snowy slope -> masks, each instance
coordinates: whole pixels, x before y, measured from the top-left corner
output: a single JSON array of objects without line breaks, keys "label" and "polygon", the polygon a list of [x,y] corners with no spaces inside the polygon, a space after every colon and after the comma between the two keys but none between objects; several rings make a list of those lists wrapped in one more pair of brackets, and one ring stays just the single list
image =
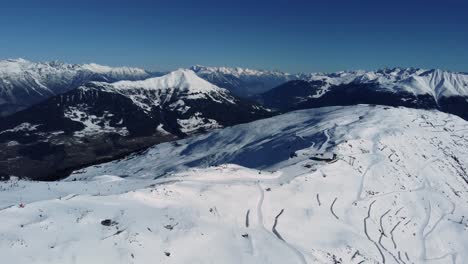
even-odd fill
[{"label": "snowy slope", "polygon": [[76,173],[65,181],[50,183],[11,180],[0,184],[0,246],[3,260],[10,263],[287,263],[467,263],[468,225],[467,215],[468,123],[458,117],[435,111],[383,107],[354,106],[325,108],[295,112],[226,129],[172,143],[165,143],[127,159],[89,168]]},{"label": "snowy slope", "polygon": [[4,60],[0,61],[0,115],[10,114],[58,94],[66,92],[90,81],[104,81],[109,82],[121,80],[137,80],[150,77],[149,73],[141,69],[136,68],[122,67],[115,68],[96,64],[68,64],[57,62],[47,62],[41,63],[32,62],[22,59],[16,59],[14,60]]},{"label": "snowy slope", "polygon": [[402,82],[398,85],[404,89],[411,90],[413,89],[421,93],[428,93],[434,96],[437,101],[444,97],[460,96],[464,97],[468,97],[468,74],[447,72],[440,70],[429,70],[431,71],[426,71],[418,75],[414,75],[402,81]]}]

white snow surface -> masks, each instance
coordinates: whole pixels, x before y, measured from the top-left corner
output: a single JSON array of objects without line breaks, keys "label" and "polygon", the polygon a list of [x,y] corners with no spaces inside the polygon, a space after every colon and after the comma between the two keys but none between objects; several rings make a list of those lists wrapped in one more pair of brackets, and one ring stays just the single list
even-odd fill
[{"label": "white snow surface", "polygon": [[[468,166],[468,122],[449,114],[433,111],[360,105],[349,107],[332,107],[300,111],[225,129],[171,143],[160,144],[143,153],[125,159],[87,168],[60,182],[33,182],[14,179],[0,183],[0,250],[4,263],[340,263],[468,263],[468,225],[468,190],[466,181]],[[109,227],[100,224],[105,218],[113,221]]]}]

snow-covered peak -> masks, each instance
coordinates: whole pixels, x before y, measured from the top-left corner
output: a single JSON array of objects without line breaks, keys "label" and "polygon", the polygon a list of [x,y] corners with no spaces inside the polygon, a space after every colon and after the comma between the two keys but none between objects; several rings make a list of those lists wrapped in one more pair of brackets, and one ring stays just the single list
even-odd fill
[{"label": "snow-covered peak", "polygon": [[432,94],[436,99],[440,99],[441,97],[458,96],[468,96],[468,74],[459,73],[455,73],[439,70],[429,70],[413,76],[411,76],[404,82],[402,86],[417,87],[421,89],[429,89],[428,93]]},{"label": "snow-covered peak", "polygon": [[99,72],[101,73],[108,72],[112,71],[112,68],[108,66],[105,66],[93,63],[89,63],[91,64],[84,64],[83,67],[84,68],[94,72]]},{"label": "snow-covered peak", "polygon": [[84,64],[80,67],[84,70],[87,70],[93,72],[103,74],[109,74],[114,75],[112,74],[129,75],[134,75],[149,76],[147,72],[144,70],[139,68],[125,67],[113,67],[92,63],[90,64]]},{"label": "snow-covered peak", "polygon": [[185,69],[179,69],[160,77],[150,78],[145,80],[137,81],[120,81],[112,84],[112,86],[118,89],[125,89],[138,88],[150,90],[161,90],[176,89],[193,93],[201,93],[218,92],[224,90],[224,89],[218,87],[201,78],[197,75],[191,70]]},{"label": "snow-covered peak", "polygon": [[[155,77],[137,81],[120,81],[112,83],[100,82],[94,82],[78,88],[84,92],[97,88],[108,92],[121,94],[131,99],[134,103],[145,111],[150,112],[154,106],[158,108],[170,104],[174,108],[180,107],[184,108],[186,100],[208,100],[212,102],[234,104],[236,100],[227,90],[219,87],[203,79],[190,70],[186,69],[180,69],[159,77]],[[178,103],[174,102],[174,99],[181,102]]]},{"label": "snow-covered peak", "polygon": [[303,74],[306,80],[322,80],[327,81],[333,84],[344,84],[352,82],[373,82],[386,83],[395,82],[409,77],[415,75],[425,72],[426,71],[421,69],[407,68],[394,68],[390,69],[382,69],[374,71],[357,70],[349,71],[341,71],[330,73],[322,73],[322,72],[307,74]]},{"label": "snow-covered peak", "polygon": [[21,58],[17,59],[13,59],[1,60],[0,63],[0,77],[3,78],[9,75],[18,74],[22,72],[24,68],[31,64],[31,62]]},{"label": "snow-covered peak", "polygon": [[69,64],[56,61],[46,62],[33,62],[20,58],[18,59],[14,59],[0,60],[0,77],[3,78],[12,77],[12,75],[36,75],[40,77],[48,73],[61,74],[69,72],[77,73],[82,72],[80,73],[96,74],[125,75],[146,76],[150,75],[144,70],[139,68],[123,67],[113,67],[101,65],[93,63],[89,64]]}]

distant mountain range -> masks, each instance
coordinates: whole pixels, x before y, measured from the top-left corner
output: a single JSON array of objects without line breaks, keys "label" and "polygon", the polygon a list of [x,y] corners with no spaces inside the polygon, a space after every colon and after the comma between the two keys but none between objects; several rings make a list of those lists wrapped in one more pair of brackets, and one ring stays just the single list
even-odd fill
[{"label": "distant mountain range", "polygon": [[235,94],[242,97],[250,97],[267,91],[286,82],[293,80],[309,79],[307,74],[291,74],[279,71],[273,71],[257,70],[241,68],[217,67],[209,67],[197,65],[190,68],[201,77],[208,81],[213,83],[221,87],[228,89]]},{"label": "distant mountain range", "polygon": [[383,69],[375,71],[346,71],[331,73],[309,73],[291,74],[278,71],[265,71],[239,68],[217,67],[194,66],[190,67],[201,77],[242,97],[252,98],[269,108],[285,111],[330,106],[365,104],[374,104],[429,109],[436,109],[457,115],[468,120],[468,74],[445,71],[436,69],[430,70],[415,68],[401,68]]},{"label": "distant mountain range", "polygon": [[0,119],[0,176],[13,175],[37,179],[56,179],[67,175],[71,170],[123,156],[161,142],[174,140],[198,133],[272,116],[279,113],[300,109],[361,104],[385,105],[438,110],[454,114],[468,120],[468,74],[408,68],[398,68],[373,71],[351,71],[332,73],[290,74],[277,71],[262,71],[238,68],[196,66],[171,72],[161,77],[153,77],[161,74],[134,68],[115,68],[94,64],[74,65],[55,62],[35,63],[19,59],[0,61],[0,110],[4,117]]},{"label": "distant mountain range", "polygon": [[272,116],[268,110],[249,101],[232,96],[229,91],[218,87],[200,78],[190,70],[178,70],[161,77],[150,78],[143,81],[122,81],[113,83],[93,82],[81,86],[66,93],[52,97],[27,109],[0,119],[0,176],[13,175],[37,179],[59,178],[70,169],[93,163],[109,160],[150,146],[160,142],[172,140],[192,134]]},{"label": "distant mountain range", "polygon": [[[124,80],[142,80],[152,77],[162,76],[168,72],[153,72],[137,68],[123,67],[112,67],[95,64],[69,64],[58,62],[33,62],[21,59],[0,60],[0,116],[8,115],[24,109],[30,106],[43,101],[53,96],[67,92],[92,81],[105,82],[109,83]],[[189,68],[206,80],[220,87],[228,89],[235,95],[242,97],[249,97],[264,92],[290,80],[303,79],[300,75],[296,75],[275,71],[263,71],[237,68],[194,66]]]},{"label": "distant mountain range", "polygon": [[[466,119],[467,115],[465,109],[468,96],[468,75],[464,73],[456,73],[439,70],[429,70],[413,68],[398,68],[373,71],[345,71],[333,73],[307,73],[293,74],[277,71],[256,70],[241,68],[196,66],[189,67],[197,75],[211,83],[228,90],[236,96],[254,99],[268,107],[284,111],[288,110],[337,105],[350,105],[358,103],[382,104],[432,109],[433,108],[456,114]],[[123,67],[115,68],[94,64],[69,64],[54,62],[36,63],[21,59],[0,61],[0,116],[16,112],[51,97],[74,89],[91,81],[97,81],[110,83],[121,80],[141,80],[165,74],[160,72],[152,72],[136,68]]]},{"label": "distant mountain range", "polygon": [[120,80],[139,80],[151,77],[150,73],[142,69],[125,67],[114,68],[95,64],[68,64],[57,62],[48,62],[40,63],[32,62],[22,59],[0,61],[0,116],[2,116],[19,111],[53,96],[59,94],[69,91],[91,81],[99,81],[112,82]]},{"label": "distant mountain range", "polygon": [[257,99],[266,106],[284,111],[339,105],[374,104],[429,109],[436,109],[457,115],[468,120],[468,74],[462,73],[455,73],[439,70],[411,69],[396,68],[376,71],[359,71],[341,72],[329,74],[312,74],[305,80],[289,81],[258,96]]}]

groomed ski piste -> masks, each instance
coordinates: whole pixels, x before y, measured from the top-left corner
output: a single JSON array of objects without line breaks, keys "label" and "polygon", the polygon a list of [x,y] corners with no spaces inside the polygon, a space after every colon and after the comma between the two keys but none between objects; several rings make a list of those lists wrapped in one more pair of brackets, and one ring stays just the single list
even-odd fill
[{"label": "groomed ski piste", "polygon": [[66,179],[58,182],[36,182],[13,179],[0,183],[0,250],[3,263],[300,263],[468,263],[468,122],[458,117],[441,112],[379,106],[358,105],[349,107],[331,107],[293,112],[276,117],[218,130],[207,134],[155,146],[144,152],[121,160],[94,166],[75,172]]}]

